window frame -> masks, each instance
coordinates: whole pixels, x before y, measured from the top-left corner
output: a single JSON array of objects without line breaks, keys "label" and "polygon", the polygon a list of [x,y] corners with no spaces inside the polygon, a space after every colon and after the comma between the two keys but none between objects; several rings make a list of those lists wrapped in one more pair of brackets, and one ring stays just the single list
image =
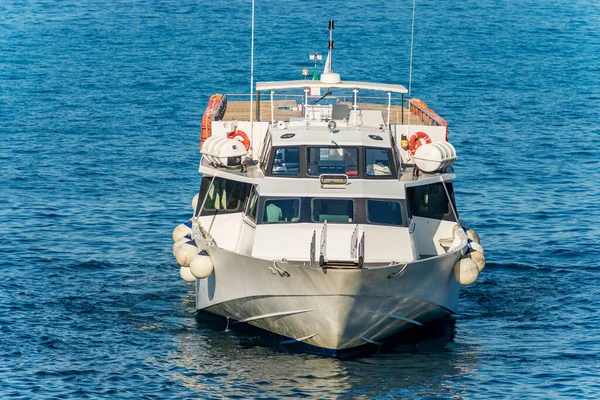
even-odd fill
[{"label": "window frame", "polygon": [[[392,149],[385,147],[381,147],[365,146],[363,153],[363,167],[362,176],[366,179],[398,179],[398,174],[394,160],[394,155]],[[370,150],[382,150],[387,153],[390,172],[390,175],[371,175],[367,174],[367,152]]]},{"label": "window frame", "polygon": [[[366,212],[365,217],[368,224],[389,226],[398,227],[405,227],[406,225],[404,218],[403,208],[404,208],[401,201],[396,199],[383,199],[369,198],[365,198],[365,210]],[[370,220],[369,215],[369,202],[378,202],[397,203],[400,208],[399,212],[400,218],[400,224],[395,224],[378,222],[374,222]]]},{"label": "window frame", "polygon": [[269,131],[265,137],[263,145],[262,153],[259,160],[261,169],[265,177],[270,170],[272,162],[271,158],[273,153],[272,139],[272,135]]},{"label": "window frame", "polygon": [[[265,174],[266,175],[277,177],[302,177],[302,168],[303,164],[302,159],[302,146],[298,145],[294,146],[284,146],[272,147],[271,150],[272,158],[269,154],[268,161],[268,167]],[[296,174],[274,173],[273,168],[275,160],[277,153],[281,149],[298,149],[298,171]]]},{"label": "window frame", "polygon": [[[262,212],[262,216],[261,220],[259,224],[269,225],[270,224],[277,224],[300,223],[302,220],[302,197],[266,197],[260,199],[260,201]],[[273,201],[275,200],[296,200],[298,203],[298,212],[297,216],[298,220],[296,221],[291,220],[289,221],[274,221],[270,222],[265,220],[265,214],[267,205],[267,201]]]},{"label": "window frame", "polygon": [[[215,183],[218,179],[226,182],[230,182],[236,185],[240,185],[240,189],[238,199],[238,203],[235,209],[206,208],[206,202],[199,216],[210,216],[220,214],[230,214],[244,211],[247,196],[248,196],[250,184],[243,182],[232,180],[216,176],[218,177],[214,177]],[[199,202],[203,202],[210,187],[214,176],[206,176],[202,175],[199,193]],[[206,186],[203,184],[207,182]]]},{"label": "window frame", "polygon": [[[361,146],[355,145],[357,146],[341,146],[344,153],[344,170],[343,174],[353,178],[359,178],[361,175],[360,167],[361,163]],[[317,178],[323,174],[336,174],[336,172],[317,173],[313,174],[309,173],[309,162],[310,158],[309,153],[311,149],[341,149],[337,146],[333,145],[317,145],[313,146],[309,145],[305,147],[304,156],[306,161],[304,167],[304,174],[308,177],[313,178]],[[348,175],[346,169],[345,161],[346,153],[350,153],[349,149],[356,149],[356,174],[352,174]]]},{"label": "window frame", "polygon": [[314,197],[310,199],[310,221],[313,223],[323,223],[326,221],[314,220],[314,202],[317,200],[323,200],[346,201],[350,201],[352,204],[352,221],[345,222],[341,222],[337,221],[333,222],[327,221],[328,225],[329,223],[350,224],[354,224],[358,223],[356,217],[357,213],[355,200],[353,199],[333,197]]},{"label": "window frame", "polygon": [[[436,220],[440,220],[458,222],[456,218],[459,218],[458,211],[455,201],[454,190],[452,182],[437,182],[425,185],[415,185],[406,187],[406,194],[407,212],[410,219],[415,216],[423,218],[427,218]],[[434,185],[445,185],[450,198],[449,200],[446,194],[446,190],[441,186],[443,191],[444,197],[446,198],[447,202],[448,211],[440,216],[440,214],[431,214],[425,215],[425,213],[418,212],[414,212],[413,207],[415,207],[414,194],[417,189]],[[455,218],[453,208],[457,214]]]},{"label": "window frame", "polygon": [[[283,178],[306,178],[317,179],[323,174],[308,174],[308,164],[309,160],[308,153],[310,148],[339,148],[330,144],[312,145],[304,145],[292,144],[288,145],[272,146],[272,141],[266,140],[265,146],[271,144],[267,153],[263,153],[260,161],[261,169],[266,177]],[[350,146],[342,146],[343,149],[354,148],[358,148],[358,155],[356,159],[357,164],[357,175],[346,174],[349,179],[385,179],[394,180],[398,179],[400,170],[397,165],[398,161],[392,148],[358,145],[352,145]],[[296,175],[288,175],[272,174],[272,168],[276,151],[281,148],[288,147],[299,147],[299,173]],[[390,167],[391,175],[366,175],[366,149],[372,149],[387,150]]]},{"label": "window frame", "polygon": [[[257,219],[259,207],[260,197],[256,185],[252,185],[249,193],[248,194],[247,201],[245,205],[243,214],[245,218],[252,222],[256,225],[257,223]],[[255,214],[253,217],[250,213],[250,208],[252,205],[252,201],[253,197],[256,197],[255,210]]]}]

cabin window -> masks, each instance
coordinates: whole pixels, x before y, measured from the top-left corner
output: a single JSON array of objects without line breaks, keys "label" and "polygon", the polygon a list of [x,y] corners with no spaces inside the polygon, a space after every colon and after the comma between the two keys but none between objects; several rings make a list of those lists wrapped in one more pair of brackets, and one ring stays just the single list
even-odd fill
[{"label": "cabin window", "polygon": [[[417,216],[435,219],[455,220],[446,192],[441,182],[433,184],[407,188],[407,197],[411,214]],[[451,183],[445,183],[446,187],[453,200],[453,189]]]},{"label": "cabin window", "polygon": [[272,148],[272,138],[270,133],[267,133],[263,144],[262,153],[260,159],[260,163],[261,169],[266,176],[267,171],[268,161],[269,160]]},{"label": "cabin window", "polygon": [[350,223],[354,222],[354,204],[353,200],[343,199],[312,199],[312,220],[315,222],[322,222],[326,221],[329,223]]},{"label": "cabin window", "polygon": [[276,150],[273,161],[272,170],[272,175],[294,175],[294,176],[299,174],[299,147],[281,147]]},{"label": "cabin window", "polygon": [[358,175],[358,148],[354,147],[308,147],[308,158],[307,162],[309,175],[331,174],[345,174],[350,176],[354,176]]},{"label": "cabin window", "polygon": [[374,224],[379,224],[401,226],[403,225],[402,212],[401,204],[397,201],[377,200],[367,200],[367,221]]},{"label": "cabin window", "polygon": [[300,218],[300,199],[267,199],[264,204],[263,221],[265,223],[292,222],[298,222]]},{"label": "cabin window", "polygon": [[256,219],[258,207],[258,201],[259,197],[255,187],[252,187],[247,206],[246,213],[247,217],[256,223]]},{"label": "cabin window", "polygon": [[391,176],[392,172],[391,168],[392,168],[391,154],[389,149],[369,148],[365,148],[365,172],[367,176]]},{"label": "cabin window", "polygon": [[204,210],[210,211],[219,210],[235,211],[240,209],[243,204],[247,194],[248,184],[219,178],[215,178],[212,186],[213,177],[203,177],[200,192],[199,201],[203,201],[205,197]]}]

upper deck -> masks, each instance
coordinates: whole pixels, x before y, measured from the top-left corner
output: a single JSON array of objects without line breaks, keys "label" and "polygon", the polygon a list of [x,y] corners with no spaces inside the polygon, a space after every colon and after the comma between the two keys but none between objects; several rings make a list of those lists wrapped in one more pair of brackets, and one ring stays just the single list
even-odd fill
[{"label": "upper deck", "polygon": [[[248,95],[213,95],[203,119],[202,132],[202,141],[211,136],[244,138],[248,157],[258,163],[265,176],[310,177],[320,174],[347,174],[351,179],[376,177],[396,179],[401,175],[401,167],[411,164],[413,149],[409,149],[409,139],[413,139],[416,133],[424,134],[429,143],[447,141],[447,123],[419,99],[405,98],[406,89],[400,85],[348,81],[328,82],[313,80],[258,83],[251,103]],[[202,151],[215,161],[213,153],[218,146],[214,140]]]},{"label": "upper deck", "polygon": [[[255,114],[254,120],[258,122],[263,121],[288,121],[303,118],[303,111],[299,96],[295,98],[288,96],[282,95],[272,102],[268,101],[262,101],[253,105],[253,109]],[[405,100],[403,104],[392,104],[389,123],[394,124],[419,125],[430,125],[439,126],[435,122],[433,118],[426,114],[429,112],[425,110],[417,110],[417,106],[411,103],[410,100]],[[250,118],[250,101],[246,100],[234,100],[243,96],[229,95],[228,97],[227,108],[223,116],[222,121],[229,121],[233,120],[242,121],[248,121]],[[376,110],[380,111],[385,115],[387,108],[387,104],[362,101],[357,103],[357,107],[362,110]],[[352,107],[352,103],[345,96],[340,98],[339,104]],[[365,100],[385,100],[384,97],[364,99]]]}]

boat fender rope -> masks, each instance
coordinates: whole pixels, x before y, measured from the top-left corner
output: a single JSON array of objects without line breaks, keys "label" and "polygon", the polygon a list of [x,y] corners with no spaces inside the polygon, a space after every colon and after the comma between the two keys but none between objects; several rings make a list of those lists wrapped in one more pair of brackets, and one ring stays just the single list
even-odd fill
[{"label": "boat fender rope", "polygon": [[431,139],[430,138],[425,132],[420,131],[412,135],[409,142],[409,150],[412,155],[414,155],[417,149],[423,144],[420,140],[424,140],[426,144],[428,144],[432,143]]},{"label": "boat fender rope", "polygon": [[389,274],[387,278],[388,279],[390,279],[398,275],[402,276],[404,273],[405,269],[406,269],[408,264],[406,263],[405,263],[400,270],[397,271]]}]

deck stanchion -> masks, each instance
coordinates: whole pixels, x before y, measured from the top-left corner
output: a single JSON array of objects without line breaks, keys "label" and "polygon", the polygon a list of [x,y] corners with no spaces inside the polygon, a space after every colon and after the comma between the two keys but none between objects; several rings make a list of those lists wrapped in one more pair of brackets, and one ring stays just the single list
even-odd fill
[{"label": "deck stanchion", "polygon": [[304,90],[304,103],[303,108],[305,125],[305,127],[308,122],[308,94],[309,90],[310,89],[306,88]]},{"label": "deck stanchion", "polygon": [[391,92],[388,92],[388,100],[387,117],[387,127],[389,130],[390,126],[390,119],[391,101]]},{"label": "deck stanchion", "polygon": [[353,89],[353,101],[354,119],[354,124],[357,130],[358,130],[357,119],[357,108],[358,110],[357,103],[357,95],[358,91],[357,89]]},{"label": "deck stanchion", "polygon": [[[256,120],[259,121],[260,121],[261,116],[260,109],[260,91],[257,91],[256,94],[256,101],[257,105],[256,112]],[[252,101],[252,98],[251,99]]]},{"label": "deck stanchion", "polygon": [[401,124],[404,124],[404,112],[405,104],[404,95],[402,92],[401,97],[401,116]]},{"label": "deck stanchion", "polygon": [[274,124],[274,92],[273,89],[270,93],[270,97],[271,111],[271,123]]}]

